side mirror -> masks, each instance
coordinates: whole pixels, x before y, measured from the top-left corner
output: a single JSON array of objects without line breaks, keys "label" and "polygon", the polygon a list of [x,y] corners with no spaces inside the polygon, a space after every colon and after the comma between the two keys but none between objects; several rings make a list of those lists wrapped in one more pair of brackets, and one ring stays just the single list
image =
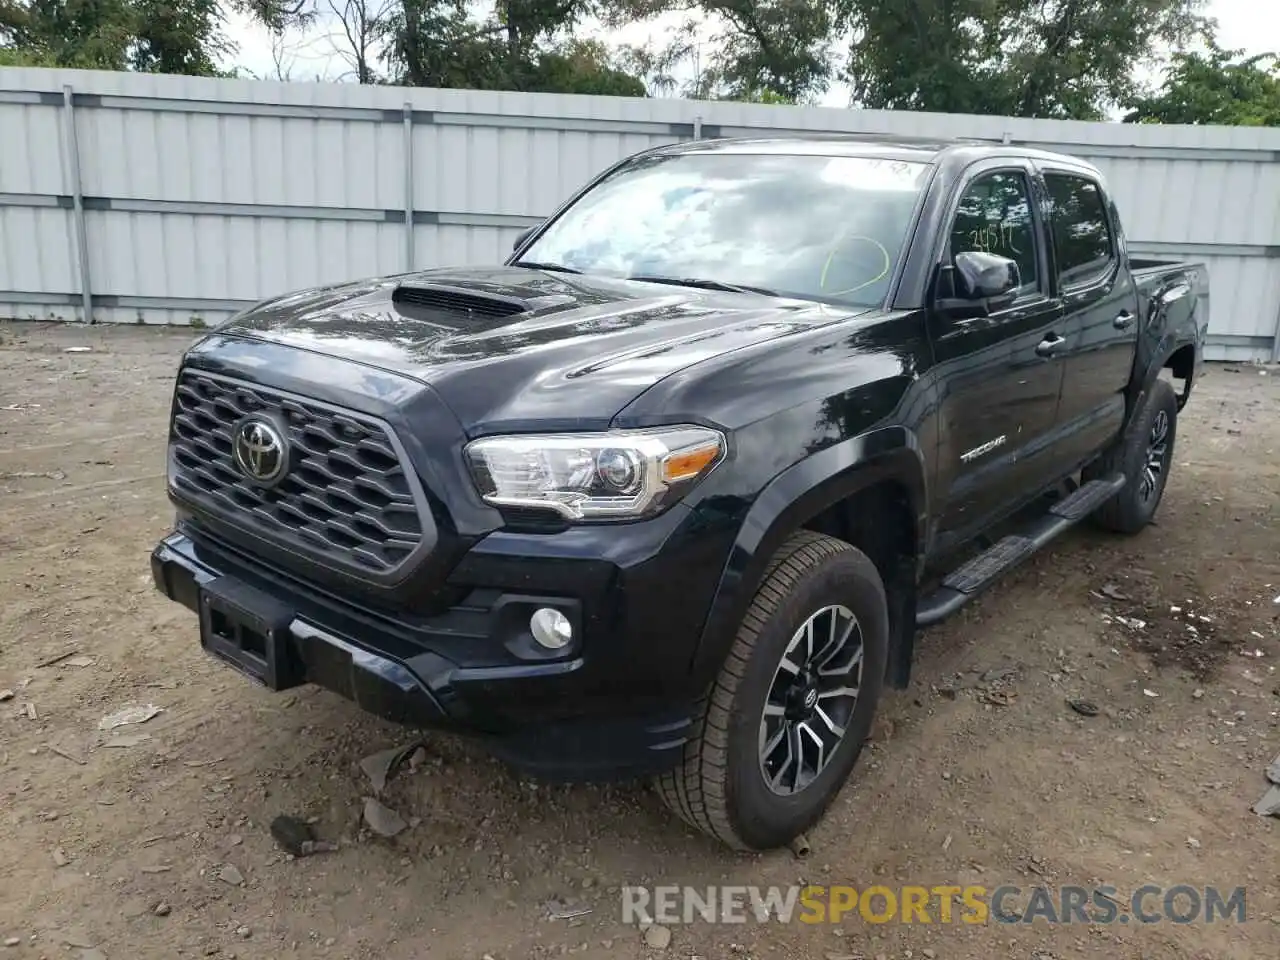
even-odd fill
[{"label": "side mirror", "polygon": [[973,251],[956,254],[953,264],[944,264],[939,268],[935,290],[934,309],[955,320],[980,318],[1013,305],[1021,285],[1020,272],[1016,262],[998,255]]},{"label": "side mirror", "polygon": [[955,274],[956,294],[963,299],[973,301],[985,301],[989,310],[1000,309],[1012,303],[1021,284],[1020,271],[1016,261],[995,254],[973,251],[966,251],[955,255]]},{"label": "side mirror", "polygon": [[542,224],[538,224],[527,228],[520,232],[515,239],[512,246],[513,251],[520,248],[529,237]]}]

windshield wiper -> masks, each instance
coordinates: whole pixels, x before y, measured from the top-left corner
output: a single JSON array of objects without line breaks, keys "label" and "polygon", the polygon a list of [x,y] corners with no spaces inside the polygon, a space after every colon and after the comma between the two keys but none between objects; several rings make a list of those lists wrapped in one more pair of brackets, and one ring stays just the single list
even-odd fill
[{"label": "windshield wiper", "polygon": [[514,261],[512,265],[525,268],[577,274],[581,274],[582,270],[562,264],[524,260]]},{"label": "windshield wiper", "polygon": [[672,277],[657,275],[635,275],[627,278],[629,280],[687,286],[705,289],[741,293],[753,293],[771,296],[780,296],[777,292],[767,288],[729,283],[712,279],[681,277]]}]

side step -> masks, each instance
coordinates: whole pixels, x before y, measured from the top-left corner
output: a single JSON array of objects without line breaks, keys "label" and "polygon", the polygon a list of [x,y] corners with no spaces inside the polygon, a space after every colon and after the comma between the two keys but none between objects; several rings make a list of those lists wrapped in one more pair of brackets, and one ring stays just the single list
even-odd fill
[{"label": "side step", "polygon": [[1107,478],[1090,481],[1056,503],[1024,532],[1008,535],[946,576],[934,592],[921,598],[917,609],[916,624],[921,627],[936,623],[953,613],[989,586],[1004,573],[1020,563],[1079,522],[1120,491],[1126,482],[1124,475],[1116,474]]}]

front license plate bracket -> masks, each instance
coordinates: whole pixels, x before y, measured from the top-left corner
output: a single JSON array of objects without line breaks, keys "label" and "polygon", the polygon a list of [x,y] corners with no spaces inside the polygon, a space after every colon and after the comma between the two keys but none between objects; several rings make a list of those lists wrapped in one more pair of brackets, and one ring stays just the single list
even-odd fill
[{"label": "front license plate bracket", "polygon": [[203,584],[200,591],[200,636],[202,646],[207,652],[272,690],[281,690],[300,685],[303,681],[303,669],[293,649],[290,630],[295,614],[288,606],[256,588],[230,577],[220,577]]}]

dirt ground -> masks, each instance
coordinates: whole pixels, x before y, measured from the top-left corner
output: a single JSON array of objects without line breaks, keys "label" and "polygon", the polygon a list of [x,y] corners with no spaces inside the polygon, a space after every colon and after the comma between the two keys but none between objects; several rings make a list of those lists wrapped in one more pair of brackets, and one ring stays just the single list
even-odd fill
[{"label": "dirt ground", "polygon": [[[392,841],[361,830],[362,800],[372,792],[358,760],[416,735],[369,718],[338,697],[310,688],[272,696],[200,653],[194,617],[152,589],[147,554],[172,521],[163,486],[164,431],[176,358],[191,334],[165,330],[0,324],[0,689],[12,692],[0,705],[0,932],[0,958],[459,958],[781,958],[905,960],[1269,958],[1280,957],[1280,821],[1250,812],[1266,786],[1264,771],[1280,744],[1280,369],[1212,366],[1180,422],[1174,470],[1157,524],[1132,540],[1076,531],[1007,579],[960,616],[922,635],[913,689],[890,695],[865,758],[800,859],[790,851],[734,856],[677,824],[646,785],[555,788],[515,777],[467,743],[427,734],[425,761],[395,777],[383,797],[411,826]],[[659,950],[622,919],[620,887],[638,884],[797,884],[1113,886],[1122,902],[1141,884],[1246,887],[1246,923],[870,924],[854,914],[838,924],[679,924]],[[275,844],[266,825],[280,812],[310,819],[338,851],[291,860]],[[148,721],[101,733],[99,719],[128,706],[160,708]],[[576,919],[547,919],[549,901],[592,910]],[[1096,716],[1078,714],[1067,702],[1081,697],[1098,705]]]}]

